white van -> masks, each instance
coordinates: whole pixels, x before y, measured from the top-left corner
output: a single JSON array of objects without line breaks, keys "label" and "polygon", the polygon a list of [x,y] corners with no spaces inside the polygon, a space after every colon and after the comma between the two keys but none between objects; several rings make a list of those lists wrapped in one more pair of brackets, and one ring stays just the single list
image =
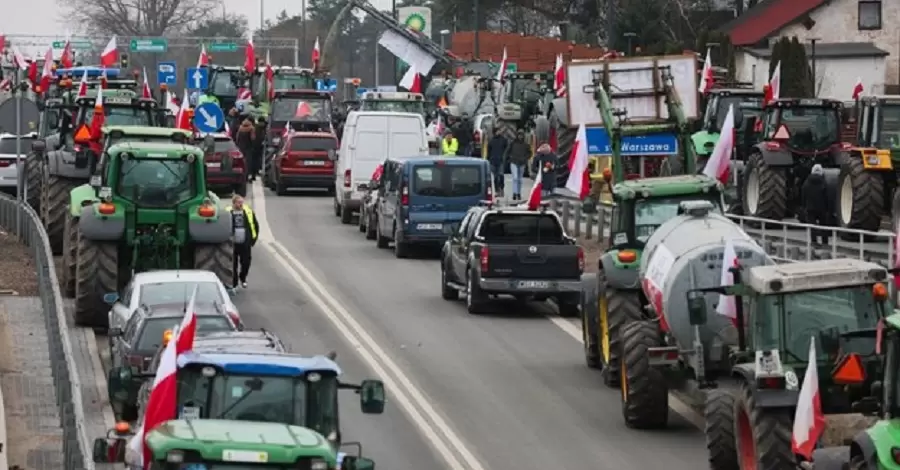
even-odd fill
[{"label": "white van", "polygon": [[340,216],[343,224],[351,223],[352,213],[358,211],[365,191],[377,166],[389,158],[410,158],[429,154],[425,123],[421,114],[411,113],[372,111],[356,111],[349,114],[345,123],[335,174],[335,196],[334,205],[335,215]]}]

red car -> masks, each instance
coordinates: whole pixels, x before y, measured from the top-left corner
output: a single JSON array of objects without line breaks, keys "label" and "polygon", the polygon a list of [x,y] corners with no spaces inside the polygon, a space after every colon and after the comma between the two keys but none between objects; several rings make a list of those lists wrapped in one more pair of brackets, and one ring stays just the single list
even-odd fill
[{"label": "red car", "polygon": [[266,186],[275,191],[279,195],[284,195],[289,189],[298,188],[319,188],[334,191],[335,168],[334,163],[338,146],[338,141],[334,134],[325,132],[294,132],[285,139],[271,161],[267,166],[265,177]]},{"label": "red car", "polygon": [[216,192],[233,192],[246,197],[247,183],[247,167],[246,160],[241,152],[227,133],[217,133],[211,135],[215,138],[213,151],[206,153],[205,158],[207,187]]}]

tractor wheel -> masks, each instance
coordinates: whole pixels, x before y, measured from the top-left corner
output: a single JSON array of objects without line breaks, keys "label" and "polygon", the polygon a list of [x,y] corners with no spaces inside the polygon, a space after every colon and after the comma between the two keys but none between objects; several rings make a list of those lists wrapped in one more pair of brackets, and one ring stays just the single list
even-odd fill
[{"label": "tractor wheel", "polygon": [[549,143],[550,139],[550,123],[547,117],[541,116],[537,116],[535,119],[535,126],[533,130],[533,133],[535,141],[538,145],[542,142]]},{"label": "tractor wheel", "polygon": [[705,407],[705,427],[706,443],[709,455],[710,470],[731,470],[739,468],[735,437],[735,407],[736,395],[735,390],[724,389],[712,389],[707,392]]},{"label": "tractor wheel", "polygon": [[48,167],[43,167],[43,177],[41,187],[40,215],[49,239],[53,254],[58,255],[62,254],[65,223],[65,218],[71,190],[83,183],[81,181],[64,178],[49,174]]},{"label": "tractor wheel", "polygon": [[638,429],[656,429],[666,427],[668,418],[668,385],[661,371],[650,366],[648,349],[659,345],[659,333],[656,323],[644,321],[627,324],[621,332],[623,351],[621,362],[621,391],[623,416],[628,427]]},{"label": "tractor wheel", "polygon": [[774,168],[767,165],[761,153],[754,153],[749,158],[748,164],[744,172],[744,179],[742,201],[744,213],[748,216],[776,220],[783,220],[787,213],[787,183],[784,169]]},{"label": "tractor wheel", "polygon": [[857,455],[852,457],[849,463],[849,470],[870,470],[868,463],[863,455]]},{"label": "tractor wheel", "polygon": [[25,183],[27,188],[27,196],[26,201],[32,208],[35,212],[40,213],[41,185],[42,179],[41,156],[31,151],[26,157],[25,167],[26,167]]},{"label": "tractor wheel", "polygon": [[791,445],[792,433],[792,413],[782,409],[760,408],[756,406],[754,392],[749,384],[743,383],[735,404],[735,431],[736,447],[741,469],[772,469],[793,468],[795,460]]},{"label": "tractor wheel", "polygon": [[557,181],[557,186],[564,187],[568,179],[569,160],[575,141],[577,129],[568,128],[560,124],[556,126],[557,138],[557,149],[558,163],[556,167]]},{"label": "tractor wheel", "polygon": [[841,166],[838,182],[837,213],[840,227],[872,231],[880,230],[881,217],[885,203],[883,181],[880,173],[867,171],[860,158],[850,157]]},{"label": "tractor wheel", "polygon": [[600,288],[597,330],[599,337],[598,347],[600,352],[600,358],[603,364],[604,372],[604,382],[609,386],[615,388],[620,386],[620,371],[621,357],[623,349],[623,330],[629,323],[642,321],[642,305],[638,291],[618,290],[610,287]]},{"label": "tractor wheel", "polygon": [[73,217],[67,205],[66,209],[65,228],[65,236],[63,244],[63,262],[62,283],[63,295],[70,297],[75,297],[77,252],[78,246],[79,218]]},{"label": "tractor wheel", "polygon": [[601,299],[599,292],[605,287],[606,281],[604,272],[602,270],[595,274],[591,273],[583,275],[583,282],[585,286],[582,293],[582,324],[583,346],[586,365],[592,369],[602,369],[603,365],[600,356],[599,346],[600,342],[597,332],[599,313],[599,303]]},{"label": "tractor wheel", "polygon": [[494,128],[494,135],[500,135],[506,138],[508,142],[510,142],[515,139],[517,128],[516,122],[497,119],[496,118]]},{"label": "tractor wheel", "polygon": [[225,286],[231,286],[234,281],[234,266],[233,262],[234,250],[233,244],[230,240],[216,244],[201,244],[195,246],[194,255],[194,269],[206,270],[214,272]]},{"label": "tractor wheel", "polygon": [[86,239],[80,232],[77,236],[75,297],[75,323],[80,326],[88,326],[104,328],[108,327],[108,307],[103,300],[104,294],[118,292],[118,274],[119,266],[118,245],[114,242],[104,242]]},{"label": "tractor wheel", "polygon": [[340,206],[340,222],[347,225],[352,223],[352,210],[345,204]]}]

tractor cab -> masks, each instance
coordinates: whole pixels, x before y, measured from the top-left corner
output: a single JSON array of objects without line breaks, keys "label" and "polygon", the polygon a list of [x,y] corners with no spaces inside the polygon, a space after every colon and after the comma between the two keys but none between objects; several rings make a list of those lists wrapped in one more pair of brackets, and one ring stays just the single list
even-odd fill
[{"label": "tractor cab", "polygon": [[312,69],[299,68],[293,67],[273,67],[274,75],[273,79],[275,90],[316,90],[316,82],[319,77]]},{"label": "tractor cab", "polygon": [[782,98],[768,104],[762,116],[755,121],[755,128],[759,142],[763,142],[768,151],[786,150],[794,154],[809,155],[825,154],[833,150],[842,150],[841,123],[843,105],[841,101],[826,99],[804,99]]},{"label": "tractor cab", "polygon": [[217,98],[222,109],[227,111],[234,107],[239,99],[245,98],[241,94],[245,93],[250,94],[259,87],[258,83],[260,75],[257,74],[251,75],[246,72],[242,66],[210,66],[209,86],[207,92]]},{"label": "tractor cab", "polygon": [[361,95],[359,111],[374,111],[405,112],[418,114],[426,118],[424,95],[419,93],[403,92],[392,92],[368,91]]},{"label": "tractor cab", "polygon": [[[707,96],[705,112],[701,122],[701,129],[692,135],[692,139],[697,155],[702,158],[707,157],[711,154],[719,137],[729,110],[733,106],[736,113],[739,109],[745,120],[760,117],[763,112],[763,93],[752,89],[734,88],[713,88]],[[735,121],[736,130],[738,134],[736,141],[739,143],[743,141],[742,134],[742,127]]]},{"label": "tractor cab", "polygon": [[104,126],[103,131],[103,143],[104,155],[106,155],[111,147],[117,144],[126,142],[147,143],[165,143],[188,144],[192,143],[193,135],[190,131],[173,128],[141,126]]},{"label": "tractor cab", "polygon": [[62,100],[58,98],[49,98],[42,102],[40,106],[41,109],[38,127],[38,138],[46,138],[51,135],[60,133],[64,127],[71,127],[73,112],[76,108],[70,106],[66,106]]},{"label": "tractor cab", "polygon": [[[104,126],[139,126],[160,127],[166,125],[161,120],[158,111],[158,103],[152,99],[139,98],[132,90],[103,90],[103,99],[102,103],[105,117]],[[93,94],[89,89],[88,96],[77,98],[74,103],[79,107],[75,120],[76,128],[83,126],[90,126],[94,115],[96,102],[96,89]]]},{"label": "tractor cab", "polygon": [[332,132],[332,96],[330,92],[318,91],[313,89],[301,90],[275,90],[274,99],[270,107],[269,126],[269,137],[280,136],[289,125],[294,131],[316,132]]},{"label": "tractor cab", "polygon": [[503,121],[514,122],[517,129],[524,129],[530,125],[531,118],[541,113],[544,106],[543,102],[553,83],[553,74],[549,72],[536,72],[532,73],[512,72],[505,75],[503,86],[497,108],[497,117]]}]

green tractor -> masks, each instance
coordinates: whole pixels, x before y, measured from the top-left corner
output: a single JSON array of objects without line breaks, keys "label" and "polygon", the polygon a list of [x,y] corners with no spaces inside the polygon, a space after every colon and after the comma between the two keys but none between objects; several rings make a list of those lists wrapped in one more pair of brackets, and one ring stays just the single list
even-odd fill
[{"label": "green tractor", "polygon": [[553,74],[549,72],[511,72],[506,74],[495,112],[494,127],[493,131],[500,134],[510,141],[514,139],[517,131],[524,130],[534,146],[539,142],[546,142],[550,140],[550,122],[545,115],[550,101],[553,97],[553,92],[551,88],[553,83]]},{"label": "green tractor", "polygon": [[[170,420],[146,433],[146,443],[151,453],[149,470],[200,469],[213,468],[275,470],[294,468],[317,470],[328,470],[339,468],[346,470],[374,470],[375,464],[373,460],[359,456],[341,455],[334,452],[326,437],[308,428],[277,423],[242,421],[238,424],[227,420]],[[94,463],[115,463],[125,461],[125,437],[130,437],[129,427],[123,424],[105,439],[100,437],[94,441],[92,454]],[[129,468],[143,468],[142,463],[129,463]]]},{"label": "green tractor", "polygon": [[232,282],[233,254],[231,217],[217,196],[206,189],[203,151],[197,147],[180,143],[126,142],[111,145],[103,155],[88,183],[72,189],[65,207],[64,268],[64,286],[74,284],[76,324],[105,327],[107,320],[104,295],[118,291],[126,285],[133,273],[157,269],[202,269],[215,272],[226,286]]},{"label": "green tractor", "polygon": [[[729,109],[733,105],[736,111],[740,109],[744,117],[752,117],[761,116],[763,111],[763,92],[750,89],[738,88],[713,88],[707,97],[707,103],[700,130],[694,133],[691,137],[695,152],[701,162],[700,167],[707,161],[720,137],[720,133]],[[737,142],[743,142],[742,138],[738,135]],[[741,132],[736,123],[736,132]]]}]

